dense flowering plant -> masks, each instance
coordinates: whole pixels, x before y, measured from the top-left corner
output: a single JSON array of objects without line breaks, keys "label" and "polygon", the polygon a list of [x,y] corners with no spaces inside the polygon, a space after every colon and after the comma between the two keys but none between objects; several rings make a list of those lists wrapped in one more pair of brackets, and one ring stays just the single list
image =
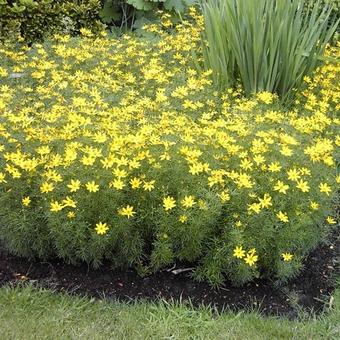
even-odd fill
[{"label": "dense flowering plant", "polygon": [[[88,30],[82,30],[83,38],[56,36],[54,41],[16,52],[5,46],[0,47],[1,62],[0,71],[0,241],[12,252],[22,256],[59,257],[73,263],[83,260],[97,266],[106,258],[117,266],[132,265],[143,274],[180,261],[196,262],[195,277],[219,284],[227,277],[237,283],[243,283],[261,275],[284,280],[297,273],[306,254],[327,235],[336,220],[332,204],[340,178],[336,173],[336,160],[340,139],[336,134],[339,126],[339,82],[340,66],[329,63],[320,68],[313,79],[305,79],[305,87],[289,110],[280,106],[275,95],[264,92],[246,100],[239,89],[229,89],[221,93],[213,87],[209,71],[199,74],[192,64],[191,51],[199,45],[201,20],[192,9],[198,24],[183,22],[172,36],[153,24],[147,28],[154,33],[154,40],[138,39],[128,34],[117,40],[104,35],[94,38]],[[339,55],[339,48],[327,52]]]}]

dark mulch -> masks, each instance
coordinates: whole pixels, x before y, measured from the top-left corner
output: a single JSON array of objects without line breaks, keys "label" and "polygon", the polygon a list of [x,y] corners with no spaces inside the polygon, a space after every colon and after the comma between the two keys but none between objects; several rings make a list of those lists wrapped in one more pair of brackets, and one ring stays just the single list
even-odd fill
[{"label": "dark mulch", "polygon": [[290,318],[297,317],[297,306],[302,307],[309,311],[320,312],[329,300],[334,288],[334,280],[330,279],[335,275],[337,263],[336,255],[340,253],[340,244],[338,235],[333,233],[328,242],[321,245],[311,253],[306,260],[304,269],[299,276],[291,281],[283,287],[275,288],[270,282],[262,280],[239,287],[234,287],[228,282],[218,290],[213,289],[206,283],[202,283],[192,280],[188,272],[175,275],[166,270],[145,278],[139,277],[133,270],[121,271],[114,270],[108,265],[104,265],[98,270],[91,270],[87,265],[71,266],[59,261],[45,262],[34,262],[7,254],[0,249],[0,286],[10,283],[15,284],[23,281],[37,284],[44,287],[99,298],[105,297],[117,299],[123,301],[132,301],[139,299],[156,300],[160,298],[165,300],[180,301],[190,300],[195,307],[202,304],[209,305],[218,310],[226,308],[234,310],[241,310],[255,308],[268,315],[284,315]]}]

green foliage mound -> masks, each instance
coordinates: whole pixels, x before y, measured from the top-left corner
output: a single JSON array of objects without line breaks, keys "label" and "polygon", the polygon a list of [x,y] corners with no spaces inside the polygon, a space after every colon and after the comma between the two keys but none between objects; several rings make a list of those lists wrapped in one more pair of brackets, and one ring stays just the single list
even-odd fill
[{"label": "green foliage mound", "polygon": [[[307,253],[327,236],[336,221],[332,204],[340,178],[336,169],[340,140],[337,135],[339,124],[338,109],[340,66],[335,64],[325,64],[312,79],[305,78],[304,89],[299,95],[295,106],[289,111],[278,104],[276,96],[264,91],[251,98],[244,98],[240,90],[215,91],[209,72],[198,73],[194,68],[190,52],[200,44],[201,17],[191,9],[199,25],[185,22],[178,26],[178,33],[171,35],[151,24],[149,28],[157,35],[152,41],[125,34],[121,39],[92,37],[90,32],[84,30],[82,39],[61,35],[54,41],[16,52],[8,48],[1,47],[0,89],[0,241],[8,250],[21,256],[46,258],[57,257],[73,263],[84,261],[97,266],[106,259],[118,267],[132,266],[144,274],[184,261],[195,264],[195,277],[219,284],[227,277],[238,285],[260,276],[283,281],[299,272]],[[328,54],[339,55],[337,48]]]}]

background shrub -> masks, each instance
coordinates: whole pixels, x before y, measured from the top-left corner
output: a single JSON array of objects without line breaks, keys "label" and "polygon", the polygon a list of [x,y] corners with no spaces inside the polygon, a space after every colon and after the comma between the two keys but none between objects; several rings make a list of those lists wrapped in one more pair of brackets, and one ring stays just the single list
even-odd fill
[{"label": "background shrub", "polygon": [[94,32],[101,30],[104,26],[99,19],[99,12],[101,8],[101,4],[99,0],[35,0],[21,0],[17,1],[7,0],[2,0],[0,3],[0,39],[15,39],[19,37],[23,38],[26,42],[31,43],[57,33],[70,34],[78,34],[81,28],[86,28]]},{"label": "background shrub", "polygon": [[32,0],[20,0],[16,1],[8,0],[0,0],[0,40],[9,39],[15,40],[19,37],[29,43],[37,41],[41,41],[45,38],[57,33],[69,34],[74,35],[79,34],[81,28],[88,29],[94,33],[97,33],[105,27],[115,28],[121,30],[139,29],[146,23],[159,21],[159,10],[169,13],[168,20],[168,25],[172,25],[172,23],[179,19],[176,13],[183,12],[196,1],[194,0],[175,0],[157,1],[135,0]]}]

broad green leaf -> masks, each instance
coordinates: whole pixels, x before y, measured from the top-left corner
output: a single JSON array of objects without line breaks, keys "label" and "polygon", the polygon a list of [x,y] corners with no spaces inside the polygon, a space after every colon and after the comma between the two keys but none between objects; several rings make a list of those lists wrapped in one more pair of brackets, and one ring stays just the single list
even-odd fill
[{"label": "broad green leaf", "polygon": [[20,13],[26,10],[26,6],[20,6],[15,3],[14,2],[13,7],[10,8],[12,12],[16,13]]},{"label": "broad green leaf", "polygon": [[173,10],[179,12],[183,12],[185,10],[186,6],[183,1],[184,0],[166,0],[164,3],[164,8],[168,10]]},{"label": "broad green leaf", "polygon": [[35,1],[31,0],[19,0],[20,5],[28,7],[37,7],[38,5],[39,4]]},{"label": "broad green leaf", "polygon": [[127,3],[131,5],[137,9],[139,10],[148,11],[153,9],[157,7],[157,4],[153,2],[142,0],[127,0]]},{"label": "broad green leaf", "polygon": [[172,10],[178,12],[184,12],[186,8],[193,5],[197,3],[197,1],[195,0],[165,0],[164,4],[164,8],[171,11]]},{"label": "broad green leaf", "polygon": [[121,16],[113,2],[114,1],[106,1],[103,7],[99,13],[101,19],[106,23],[111,23],[112,21],[119,20]]}]

